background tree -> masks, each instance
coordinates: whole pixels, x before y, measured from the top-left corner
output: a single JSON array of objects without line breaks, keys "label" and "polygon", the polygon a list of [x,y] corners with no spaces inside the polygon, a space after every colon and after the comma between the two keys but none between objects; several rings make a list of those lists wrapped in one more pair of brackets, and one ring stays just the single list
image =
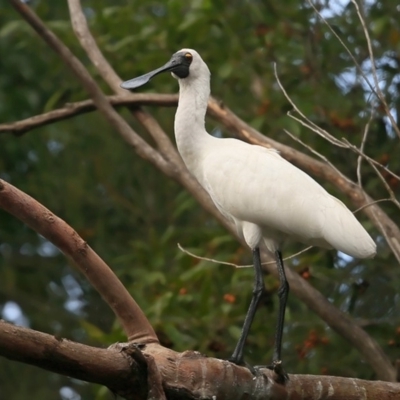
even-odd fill
[{"label": "background tree", "polygon": [[[252,141],[272,139],[304,152],[309,152],[285,133],[285,129],[330,160],[332,164],[355,183],[361,177],[362,187],[375,200],[393,198],[398,194],[398,178],[380,166],[378,172],[364,159],[357,175],[358,153],[350,149],[336,146],[285,115],[292,107],[277,84],[272,63],[276,62],[279,79],[292,100],[310,120],[344,143],[343,137],[359,149],[365,136],[363,152],[395,173],[399,171],[397,116],[398,103],[399,31],[396,22],[396,5],[380,2],[357,7],[352,3],[330,7],[322,3],[317,5],[332,29],[317,17],[310,4],[291,1],[281,5],[256,2],[219,5],[204,1],[183,5],[179,2],[85,2],[84,11],[95,39],[109,62],[124,79],[144,73],[167,60],[179,47],[197,48],[212,70],[212,93],[253,128],[269,136],[261,139],[248,129],[244,134],[237,119],[225,119],[217,102],[212,104],[207,129],[217,135],[239,135]],[[177,242],[197,254],[239,264],[249,264],[249,255],[215,218],[202,209],[182,185],[185,178],[168,179],[137,155],[116,135],[117,129],[104,123],[104,116],[96,111],[41,127],[20,137],[0,134],[0,177],[32,196],[69,223],[106,260],[138,302],[165,345],[179,351],[191,349],[222,358],[229,356],[237,339],[251,291],[252,270],[240,270],[190,258],[176,247]],[[52,244],[7,213],[1,212],[0,306],[2,318],[39,330],[97,346],[126,340],[115,317],[83,277],[76,272]],[[370,261],[353,260],[340,254],[313,249],[287,262],[300,276],[325,295],[337,308],[349,313],[383,349],[393,363],[398,358],[399,334],[399,250],[393,244],[398,237],[387,221],[398,225],[398,202],[388,201],[378,204],[388,217],[372,217],[372,206],[357,214],[378,243],[378,257]],[[40,114],[89,97],[83,84],[14,11],[7,4],[0,16],[2,59],[0,116],[5,123]],[[380,374],[357,348],[335,332],[292,294],[286,323],[284,361],[289,372],[351,376],[372,380]],[[50,398],[108,397],[107,390],[0,358],[0,396],[16,399],[29,397]],[[67,4],[50,5],[37,0],[31,7],[83,62],[106,93],[110,93],[99,71],[88,61],[71,28]],[[271,360],[276,303],[274,295],[278,285],[275,275],[267,275],[266,282],[270,292],[263,305],[272,315],[267,322],[260,311],[249,340],[246,359],[254,364]],[[316,176],[326,188],[356,209],[365,198],[347,190],[337,177],[330,179],[326,170],[301,160],[287,148],[279,148],[284,156]],[[145,129],[136,112],[120,111],[133,128],[165,156],[167,150]],[[386,101],[387,108],[362,77],[363,73],[376,91],[368,44],[359,15],[366,21],[375,59],[376,77]],[[151,113],[172,139],[174,108],[151,107]],[[146,91],[177,92],[175,80],[160,76]],[[292,243],[284,255],[296,253],[303,247]],[[334,33],[346,43],[355,59],[351,58]],[[11,132],[8,125],[1,132]]]}]

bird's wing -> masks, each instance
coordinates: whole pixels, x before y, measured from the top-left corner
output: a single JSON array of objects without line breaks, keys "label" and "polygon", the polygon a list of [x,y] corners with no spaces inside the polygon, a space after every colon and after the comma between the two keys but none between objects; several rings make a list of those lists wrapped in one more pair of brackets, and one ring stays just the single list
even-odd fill
[{"label": "bird's wing", "polygon": [[[359,256],[372,249],[372,240],[350,211],[338,200],[325,191],[319,184],[308,175],[282,158],[276,151],[252,145],[233,139],[219,139],[205,157],[202,164],[202,174],[198,179],[208,192],[219,209],[226,215],[238,220],[251,222],[271,232],[276,231],[287,237],[306,243],[317,244],[324,246],[332,246],[351,255]],[[357,241],[364,243],[368,249],[359,251],[348,244],[355,241],[351,234],[363,238]]]},{"label": "bird's wing", "polygon": [[[203,160],[202,176],[200,180],[213,199],[217,206],[237,219],[280,230],[289,234],[294,230],[296,225],[304,226],[308,219],[307,205],[310,197],[320,195],[325,192],[316,182],[303,172],[279,156],[277,152],[258,146],[251,145],[235,140],[223,139],[216,142],[214,147]],[[309,210],[313,209],[312,203]]]}]

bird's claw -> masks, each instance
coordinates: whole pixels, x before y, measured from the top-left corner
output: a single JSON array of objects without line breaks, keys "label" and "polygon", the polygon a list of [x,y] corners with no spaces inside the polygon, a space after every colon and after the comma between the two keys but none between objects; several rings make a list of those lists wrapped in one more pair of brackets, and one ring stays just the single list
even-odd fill
[{"label": "bird's claw", "polygon": [[285,371],[282,366],[282,361],[280,360],[274,360],[271,365],[267,366],[267,368],[275,372],[276,376],[276,382],[281,384],[285,384],[289,379],[288,375]]}]

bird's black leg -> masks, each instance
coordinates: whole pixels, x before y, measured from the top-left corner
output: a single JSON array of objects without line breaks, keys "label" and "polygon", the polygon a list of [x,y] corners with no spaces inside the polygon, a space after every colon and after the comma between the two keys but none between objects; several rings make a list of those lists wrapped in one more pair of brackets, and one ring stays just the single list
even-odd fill
[{"label": "bird's black leg", "polygon": [[276,329],[275,338],[275,345],[273,358],[272,369],[281,377],[283,382],[287,380],[288,378],[282,367],[281,356],[282,341],[284,322],[285,313],[287,300],[289,292],[289,285],[286,276],[281,253],[278,249],[275,253],[277,268],[280,282],[280,286],[278,290],[279,302],[278,320]]},{"label": "bird's black leg", "polygon": [[245,343],[252,323],[257,309],[258,304],[265,289],[263,278],[261,263],[260,252],[259,248],[257,246],[253,251],[253,261],[255,273],[255,277],[254,282],[252,299],[247,313],[245,319],[242,330],[241,335],[234,351],[230,359],[229,360],[234,363],[240,365],[244,365],[243,356],[243,352]]}]

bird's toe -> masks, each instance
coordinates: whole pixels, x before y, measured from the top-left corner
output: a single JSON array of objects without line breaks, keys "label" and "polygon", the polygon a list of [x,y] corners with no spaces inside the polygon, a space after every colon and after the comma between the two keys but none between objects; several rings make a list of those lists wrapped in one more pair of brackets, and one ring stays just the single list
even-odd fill
[{"label": "bird's toe", "polygon": [[267,366],[267,368],[275,372],[276,376],[276,379],[275,379],[277,383],[284,384],[289,380],[289,376],[288,375],[283,368],[281,360],[274,360],[271,365]]}]

